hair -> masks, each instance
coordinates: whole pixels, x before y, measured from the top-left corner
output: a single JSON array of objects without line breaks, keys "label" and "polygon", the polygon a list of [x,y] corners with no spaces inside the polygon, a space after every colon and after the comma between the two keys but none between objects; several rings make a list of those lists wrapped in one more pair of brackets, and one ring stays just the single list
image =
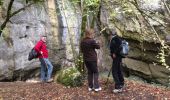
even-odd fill
[{"label": "hair", "polygon": [[44,35],[44,34],[39,37],[47,37],[47,35]]},{"label": "hair", "polygon": [[115,29],[108,29],[108,34],[111,35],[117,35],[117,33]]},{"label": "hair", "polygon": [[92,35],[93,33],[94,35],[94,30],[90,28],[87,28],[85,31],[85,37],[91,37]]}]

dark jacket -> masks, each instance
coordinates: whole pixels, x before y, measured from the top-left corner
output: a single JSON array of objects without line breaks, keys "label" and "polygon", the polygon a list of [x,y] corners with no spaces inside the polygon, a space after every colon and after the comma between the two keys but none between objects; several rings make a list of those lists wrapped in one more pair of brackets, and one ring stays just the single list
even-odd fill
[{"label": "dark jacket", "polygon": [[82,40],[80,45],[81,51],[83,54],[84,60],[87,61],[97,61],[97,54],[95,50],[96,49],[100,49],[100,45],[97,43],[96,42],[94,39],[86,37],[87,38],[85,38]]},{"label": "dark jacket", "polygon": [[111,56],[113,53],[117,55],[115,56],[120,56],[121,46],[121,42],[122,42],[120,37],[116,35],[114,36],[113,37],[110,42],[110,52]]}]

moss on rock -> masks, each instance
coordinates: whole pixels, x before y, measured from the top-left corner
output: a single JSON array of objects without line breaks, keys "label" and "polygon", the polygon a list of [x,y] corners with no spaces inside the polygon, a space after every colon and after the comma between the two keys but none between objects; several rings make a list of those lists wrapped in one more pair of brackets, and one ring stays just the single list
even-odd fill
[{"label": "moss on rock", "polygon": [[9,28],[5,28],[3,31],[3,32],[2,36],[5,41],[7,42],[8,46],[12,46],[13,45],[13,41],[11,37],[10,36],[10,32]]},{"label": "moss on rock", "polygon": [[81,86],[83,83],[83,78],[80,72],[74,67],[71,67],[61,70],[57,76],[56,82],[57,80],[58,82],[63,84],[63,85],[72,87]]}]

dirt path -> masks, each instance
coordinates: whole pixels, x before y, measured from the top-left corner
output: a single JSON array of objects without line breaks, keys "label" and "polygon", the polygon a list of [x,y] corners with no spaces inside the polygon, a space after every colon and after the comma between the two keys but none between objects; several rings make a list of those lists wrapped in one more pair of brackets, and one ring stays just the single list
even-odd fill
[{"label": "dirt path", "polygon": [[95,93],[97,92],[88,92],[87,87],[87,82],[85,82],[85,84],[83,86],[74,88],[69,88],[57,83],[36,83],[16,82],[1,82],[0,85],[0,100],[170,100],[170,90],[165,88],[157,87],[132,81],[126,81],[126,88],[123,93],[115,94],[112,93],[113,86],[114,85],[110,83],[107,85],[104,84],[104,81],[100,81],[102,87],[102,91]]}]

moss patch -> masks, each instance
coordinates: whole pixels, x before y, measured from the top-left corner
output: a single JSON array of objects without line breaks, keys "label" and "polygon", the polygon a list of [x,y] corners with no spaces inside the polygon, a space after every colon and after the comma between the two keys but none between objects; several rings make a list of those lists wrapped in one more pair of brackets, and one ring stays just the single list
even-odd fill
[{"label": "moss patch", "polygon": [[10,36],[10,32],[8,28],[5,28],[3,31],[2,38],[3,36],[3,39],[7,42],[8,46],[12,46],[13,45],[13,41],[11,37]]},{"label": "moss patch", "polygon": [[58,82],[63,84],[63,85],[72,87],[81,86],[83,83],[83,78],[80,72],[74,67],[71,67],[61,70],[57,76],[56,82],[57,80]]}]

